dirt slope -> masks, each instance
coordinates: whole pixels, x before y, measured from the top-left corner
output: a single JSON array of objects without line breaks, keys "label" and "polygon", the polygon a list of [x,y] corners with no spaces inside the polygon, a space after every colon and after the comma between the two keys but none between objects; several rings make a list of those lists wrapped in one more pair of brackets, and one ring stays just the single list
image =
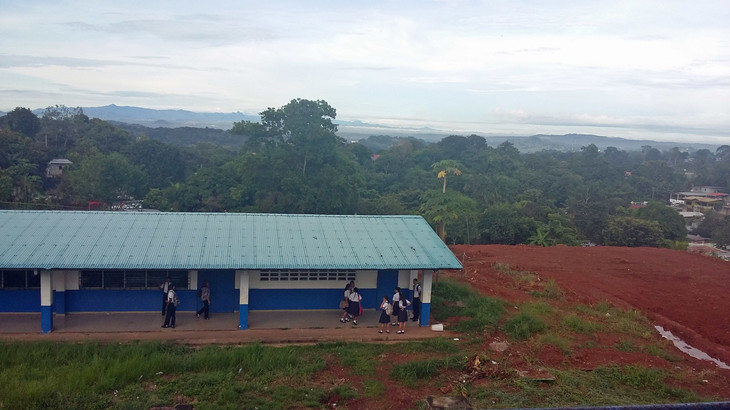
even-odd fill
[{"label": "dirt slope", "polygon": [[450,247],[465,267],[463,271],[447,271],[442,274],[462,277],[486,294],[507,300],[518,301],[529,298],[529,294],[506,285],[504,275],[492,267],[495,263],[508,264],[511,269],[535,272],[543,282],[552,279],[566,292],[567,302],[590,304],[606,301],[618,307],[640,309],[655,325],[660,325],[689,344],[730,365],[730,263],[713,257],[666,249],[606,247],[552,247],[489,245],[473,246],[461,245]]}]

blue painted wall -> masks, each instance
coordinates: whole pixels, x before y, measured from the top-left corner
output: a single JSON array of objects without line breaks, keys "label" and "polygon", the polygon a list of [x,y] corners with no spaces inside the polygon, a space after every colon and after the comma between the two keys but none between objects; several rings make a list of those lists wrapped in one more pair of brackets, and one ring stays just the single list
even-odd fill
[{"label": "blue painted wall", "polygon": [[[251,289],[249,293],[249,310],[284,310],[307,309],[338,309],[338,304],[342,297],[342,290],[338,288],[334,289]],[[376,300],[376,289],[360,289],[360,293],[362,297],[363,308],[375,308],[378,304]]]},{"label": "blue painted wall", "polygon": [[[157,290],[68,290],[64,292],[54,291],[53,312],[59,314],[78,312],[120,312],[159,311],[161,307],[161,293]],[[342,289],[338,288],[329,289],[250,289],[248,310],[255,310],[338,309],[338,304],[342,296]],[[0,294],[0,312],[41,312],[40,290],[2,290]],[[203,305],[196,296],[196,290],[178,290],[178,296],[181,301],[178,311],[195,311]],[[379,306],[378,289],[359,289],[362,297],[363,308],[372,309]],[[232,289],[227,299],[228,313],[239,309],[238,301],[240,293],[239,289]],[[213,299],[211,305],[216,304]]]},{"label": "blue painted wall", "polygon": [[59,314],[66,314],[66,306],[65,291],[53,291],[53,312]]},{"label": "blue painted wall", "polygon": [[24,312],[22,313],[32,312],[36,313],[40,312],[40,290],[37,289],[33,290],[4,290],[0,291],[0,312]]}]

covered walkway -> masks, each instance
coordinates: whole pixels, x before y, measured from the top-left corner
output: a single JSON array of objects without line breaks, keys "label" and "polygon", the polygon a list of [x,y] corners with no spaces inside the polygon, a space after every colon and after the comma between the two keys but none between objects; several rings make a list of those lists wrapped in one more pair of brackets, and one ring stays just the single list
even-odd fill
[{"label": "covered walkway", "polygon": [[341,310],[291,311],[249,311],[249,330],[238,331],[238,312],[211,315],[210,321],[195,317],[194,312],[178,312],[176,329],[161,329],[164,317],[156,312],[84,313],[72,313],[54,316],[54,331],[46,334],[37,332],[41,319],[40,313],[26,314],[0,314],[0,341],[38,340],[65,341],[97,340],[104,341],[158,340],[172,340],[190,344],[236,344],[254,342],[279,344],[284,343],[307,343],[349,341],[360,341],[364,342],[379,341],[416,340],[449,335],[444,332],[435,332],[429,327],[418,327],[414,322],[408,321],[405,335],[396,335],[394,326],[389,334],[377,332],[379,313],[374,310],[366,310],[355,328],[351,323],[343,324],[339,321]]}]

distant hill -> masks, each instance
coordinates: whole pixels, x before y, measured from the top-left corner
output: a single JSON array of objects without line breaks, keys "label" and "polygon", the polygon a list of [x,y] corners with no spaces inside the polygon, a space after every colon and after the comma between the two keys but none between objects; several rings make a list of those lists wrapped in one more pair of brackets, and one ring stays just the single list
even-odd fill
[{"label": "distant hill", "polygon": [[[205,113],[182,110],[160,110],[111,104],[100,107],[81,107],[87,116],[113,122],[136,135],[144,134],[152,138],[175,144],[188,145],[200,142],[207,142],[229,146],[239,146],[242,142],[241,138],[228,133],[223,130],[229,130],[235,122],[244,121],[260,122],[260,116],[244,114],[240,112],[224,113]],[[638,140],[582,134],[548,135],[539,134],[531,136],[483,136],[489,146],[496,146],[506,141],[510,142],[521,152],[534,152],[543,150],[576,151],[587,145],[594,144],[601,150],[611,147],[626,151],[636,151],[647,145],[665,152],[676,147],[682,151],[691,152],[706,148],[714,153],[719,145],[683,142],[661,142],[650,140]],[[372,136],[393,137],[393,143],[400,139],[415,139],[433,143],[455,133],[429,128],[410,128],[368,123],[357,120],[351,121],[336,120],[339,136],[353,142],[359,141],[375,150],[389,149],[385,140],[367,141]],[[38,109],[33,112],[42,116],[44,109]],[[136,124],[143,127],[134,127],[129,124]]]},{"label": "distant hill", "polygon": [[[240,112],[226,113],[205,113],[182,110],[159,110],[128,106],[119,106],[112,104],[107,106],[95,107],[81,107],[85,115],[91,118],[143,125],[149,127],[160,127],[171,128],[184,127],[230,129],[234,123],[245,120],[252,121],[259,121],[260,117],[256,115],[248,115]],[[42,115],[44,109],[33,110],[38,116]]]}]

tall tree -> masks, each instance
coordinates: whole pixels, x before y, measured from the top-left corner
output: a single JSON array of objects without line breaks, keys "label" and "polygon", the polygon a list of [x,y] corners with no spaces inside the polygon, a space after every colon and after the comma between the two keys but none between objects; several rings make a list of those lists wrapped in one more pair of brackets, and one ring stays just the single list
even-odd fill
[{"label": "tall tree", "polygon": [[34,137],[40,128],[40,120],[29,108],[17,107],[15,109],[7,113],[4,118],[0,118],[0,124],[4,124],[9,129],[29,137]]}]

